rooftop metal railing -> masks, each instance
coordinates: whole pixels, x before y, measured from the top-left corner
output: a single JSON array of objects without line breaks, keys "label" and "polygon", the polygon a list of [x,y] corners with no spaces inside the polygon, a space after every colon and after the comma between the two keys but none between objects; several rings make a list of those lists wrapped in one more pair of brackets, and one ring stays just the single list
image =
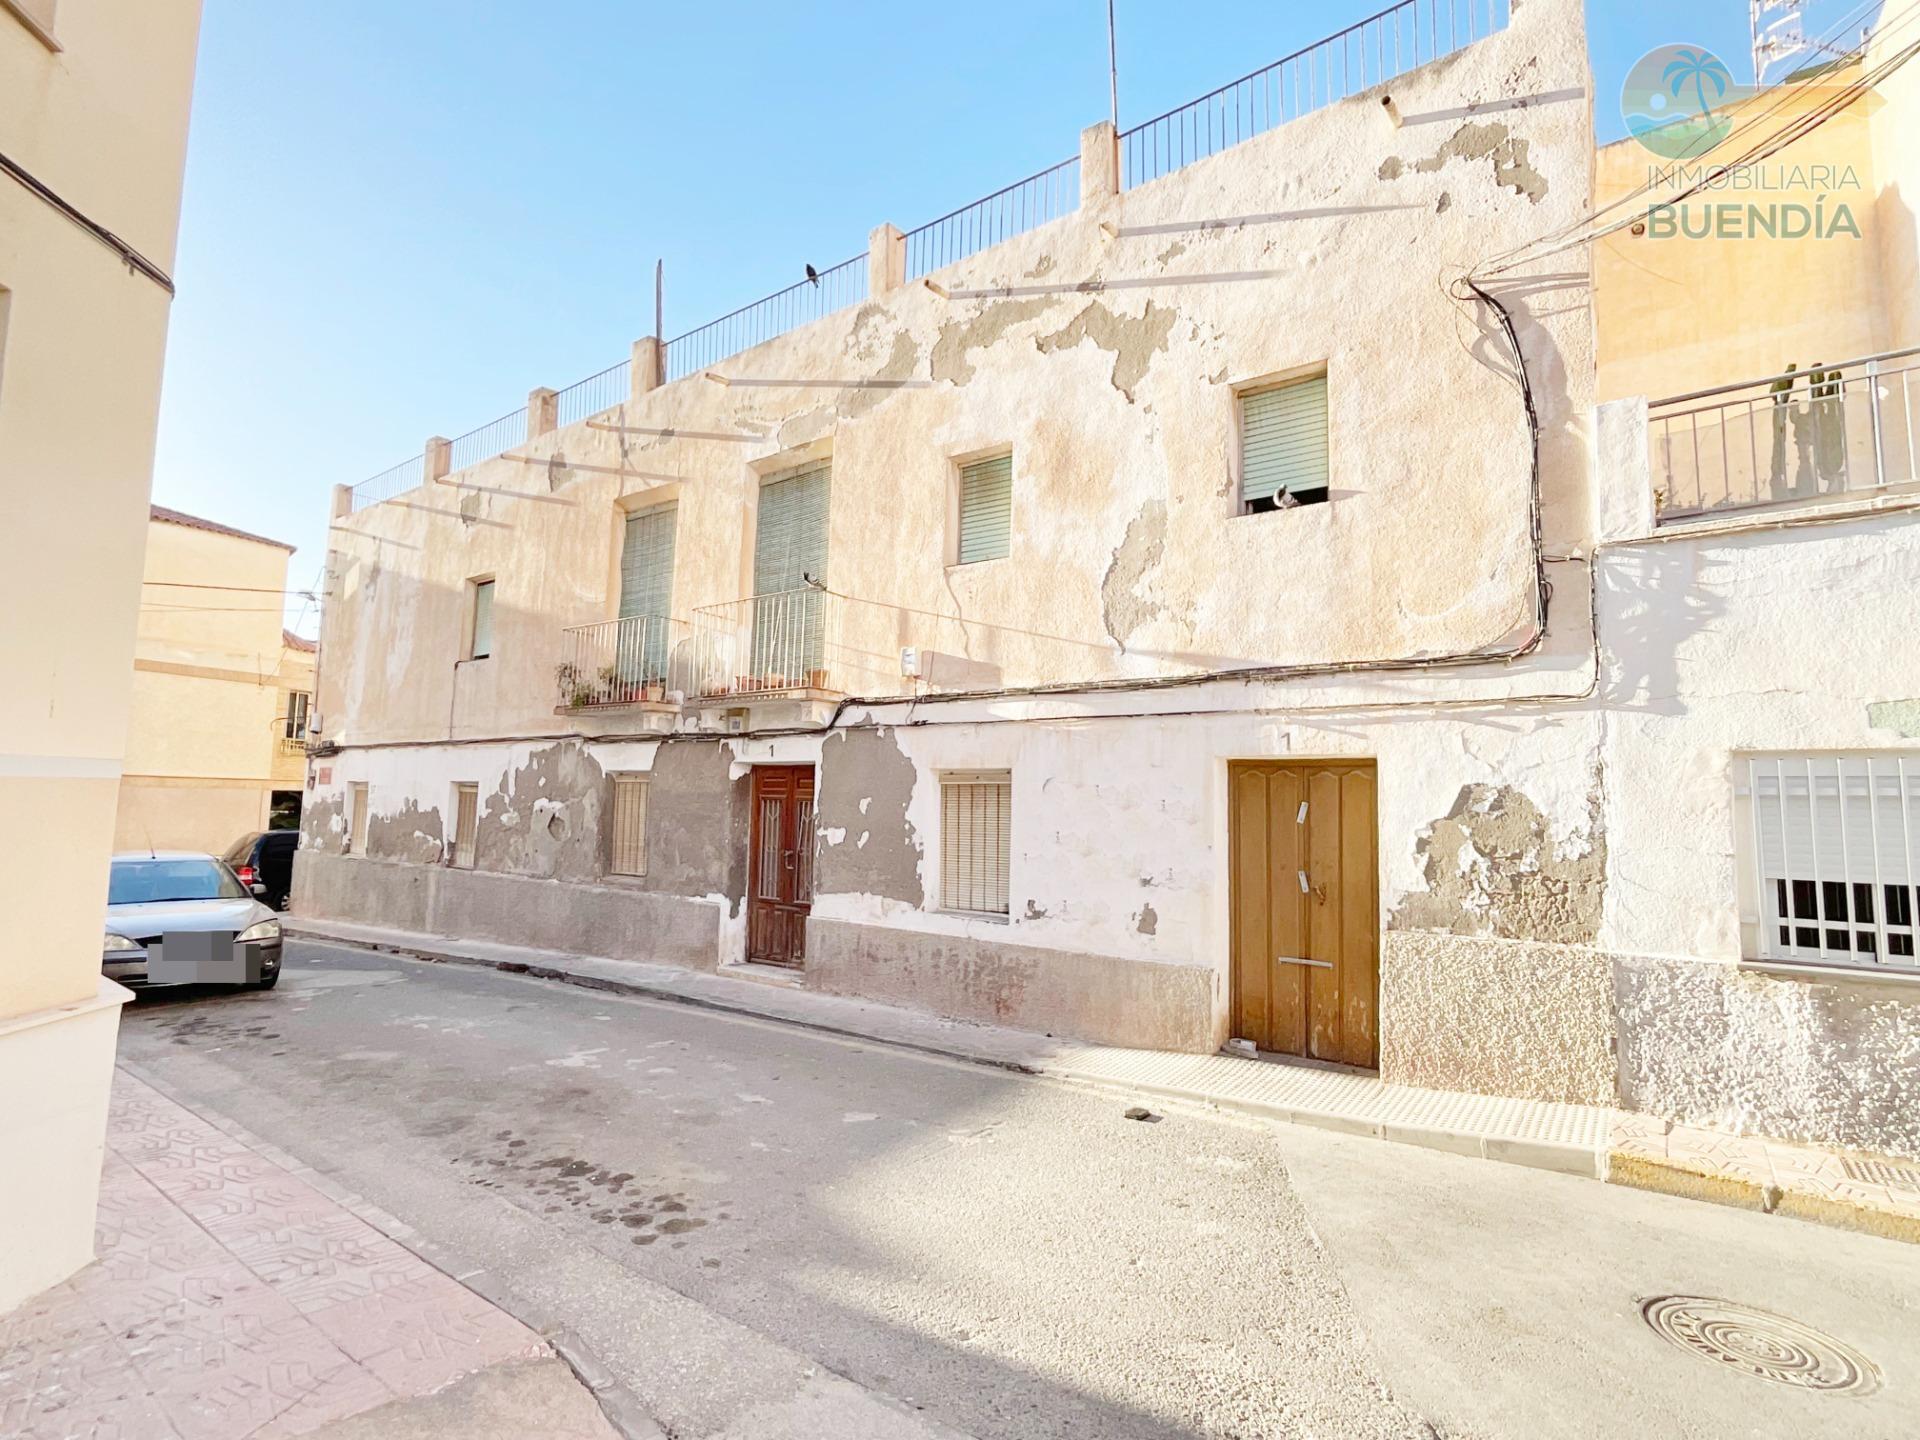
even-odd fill
[{"label": "rooftop metal railing", "polygon": [[[1394,6],[1175,110],[1127,130],[1119,136],[1123,188],[1132,188],[1486,37],[1508,24],[1511,0],[1405,0]],[[868,298],[868,253],[858,255],[666,342],[665,379],[678,379],[701,372],[753,347]],[[1078,209],[1081,160],[1073,156],[907,233],[906,277],[915,280]],[[629,364],[624,361],[559,392],[557,423],[564,426],[611,409],[628,398]],[[450,470],[458,471],[526,440],[525,407],[451,441]],[[356,511],[418,485],[423,458],[374,475],[353,490]]]},{"label": "rooftop metal railing", "polygon": [[449,471],[457,471],[500,454],[527,439],[527,409],[524,405],[514,411],[451,440],[449,450]]},{"label": "rooftop metal railing", "polygon": [[629,394],[631,361],[624,360],[557,393],[557,425],[565,426],[604,412],[625,402]]},{"label": "rooftop metal railing", "polygon": [[1077,155],[906,233],[906,278],[914,280],[1078,209],[1080,194],[1080,161]]},{"label": "rooftop metal railing", "polygon": [[1122,189],[1131,189],[1460,49],[1505,27],[1510,19],[1510,0],[1405,0],[1193,101],[1123,132],[1120,137]]},{"label": "rooftop metal railing", "polygon": [[864,251],[858,255],[730,313],[667,342],[666,377],[671,380],[698,373],[727,358],[868,297],[868,254]]},{"label": "rooftop metal railing", "polygon": [[356,511],[392,498],[416,487],[423,483],[425,458],[424,453],[389,468],[352,487],[352,509]]},{"label": "rooftop metal railing", "polygon": [[1920,382],[1920,347],[1781,373],[1650,402],[1648,414],[1651,469],[1657,520],[1663,523],[1714,512],[1790,503],[1826,495],[1868,491],[1920,481],[1916,468]]}]

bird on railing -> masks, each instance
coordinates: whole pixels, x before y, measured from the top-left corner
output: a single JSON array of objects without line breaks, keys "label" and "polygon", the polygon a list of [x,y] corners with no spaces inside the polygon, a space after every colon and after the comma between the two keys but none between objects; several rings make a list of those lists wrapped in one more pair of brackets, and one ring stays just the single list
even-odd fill
[{"label": "bird on railing", "polygon": [[805,274],[807,281],[817,287],[820,283],[820,278],[819,274],[813,265],[809,263],[805,265]]}]

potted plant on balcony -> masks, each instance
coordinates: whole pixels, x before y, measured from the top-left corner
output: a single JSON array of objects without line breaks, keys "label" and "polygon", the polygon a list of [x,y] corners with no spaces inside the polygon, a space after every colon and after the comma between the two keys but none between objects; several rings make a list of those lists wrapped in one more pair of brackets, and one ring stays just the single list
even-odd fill
[{"label": "potted plant on balcony", "polygon": [[563,706],[570,708],[583,708],[593,703],[593,688],[582,674],[578,666],[571,662],[565,662],[556,667],[555,675]]}]

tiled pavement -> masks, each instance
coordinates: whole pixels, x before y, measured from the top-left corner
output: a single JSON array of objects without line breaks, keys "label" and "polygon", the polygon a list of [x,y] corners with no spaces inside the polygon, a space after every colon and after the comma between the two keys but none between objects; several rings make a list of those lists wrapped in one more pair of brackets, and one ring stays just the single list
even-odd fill
[{"label": "tiled pavement", "polygon": [[1668,1189],[1920,1241],[1920,1162],[1842,1151],[1680,1125],[1643,1115],[1616,1113],[1610,1137],[1610,1179]]},{"label": "tiled pavement", "polygon": [[428,1394],[489,1365],[552,1353],[538,1335],[302,1181],[122,1071],[116,1074],[99,1205],[98,1262],[0,1321],[0,1435],[25,1439],[262,1440],[299,1435],[396,1399]]}]

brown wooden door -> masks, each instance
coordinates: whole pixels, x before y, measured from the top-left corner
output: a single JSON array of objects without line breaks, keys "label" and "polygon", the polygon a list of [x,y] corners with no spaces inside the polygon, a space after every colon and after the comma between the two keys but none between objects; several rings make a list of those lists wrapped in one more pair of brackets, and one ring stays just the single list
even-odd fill
[{"label": "brown wooden door", "polygon": [[749,850],[748,960],[797,967],[804,963],[806,923],[812,894],[814,838],[814,772],[812,766],[759,766],[754,768]]},{"label": "brown wooden door", "polygon": [[1230,766],[1230,845],[1232,936],[1232,1033],[1270,1051],[1371,1068],[1377,1064],[1378,966],[1375,774],[1371,762],[1247,762]]}]

